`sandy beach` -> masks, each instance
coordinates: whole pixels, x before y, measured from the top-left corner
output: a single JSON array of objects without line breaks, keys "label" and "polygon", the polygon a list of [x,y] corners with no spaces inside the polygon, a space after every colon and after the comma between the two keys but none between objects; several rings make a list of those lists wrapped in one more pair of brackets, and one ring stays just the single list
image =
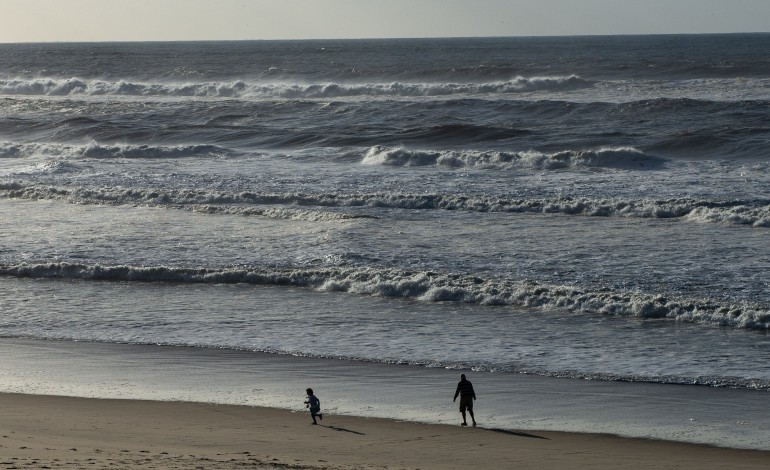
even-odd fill
[{"label": "sandy beach", "polygon": [[[229,7],[217,5],[216,14],[149,1],[145,8],[94,8],[95,0],[77,0],[90,6],[37,8],[22,29],[52,34],[28,41],[23,34],[0,40],[0,468],[299,468],[299,469],[770,469],[770,31],[719,20],[691,31],[692,22],[654,22],[656,32],[621,25],[601,29],[625,8],[580,9],[588,28],[555,24],[550,34],[525,34],[506,20],[533,16],[517,6],[490,17],[488,9],[467,2],[402,2],[394,24],[383,9],[324,8],[340,0],[313,1],[313,8],[292,12],[290,24],[312,23],[299,37],[286,28],[276,36],[259,27],[234,41]],[[458,403],[452,400],[465,375],[473,385],[476,426],[462,426]],[[248,7],[267,2],[238,2],[239,18],[278,16],[279,7]],[[309,387],[319,398],[324,420],[313,424],[304,403]],[[142,11],[141,27],[127,37],[111,26],[131,24],[131,12]],[[644,4],[649,18],[677,19],[672,7],[658,9]],[[106,33],[79,39],[67,36],[83,17],[84,30]],[[193,12],[196,21],[180,22],[176,11]],[[396,34],[396,26],[414,25],[408,35]],[[382,29],[365,25],[372,11]],[[469,13],[488,10],[475,26]],[[6,9],[21,19],[22,6]]]},{"label": "sandy beach", "polygon": [[770,458],[770,453],[601,435],[551,432],[519,432],[445,425],[429,425],[384,419],[326,415],[320,425],[312,426],[306,413],[255,407],[177,402],[93,399],[15,394],[2,394],[0,398],[2,433],[0,440],[0,463],[3,468],[290,468],[326,468],[457,469],[468,468],[571,469],[664,468],[693,469],[765,469]]}]

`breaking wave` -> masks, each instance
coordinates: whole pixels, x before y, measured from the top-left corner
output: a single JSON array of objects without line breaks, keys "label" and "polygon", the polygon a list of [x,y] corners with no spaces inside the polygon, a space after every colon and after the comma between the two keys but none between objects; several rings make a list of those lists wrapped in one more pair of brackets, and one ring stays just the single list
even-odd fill
[{"label": "breaking wave", "polygon": [[[608,198],[516,198],[431,194],[386,193],[380,194],[316,194],[244,192],[232,193],[200,189],[165,190],[146,188],[97,188],[41,185],[10,182],[0,184],[0,197],[35,200],[58,200],[76,204],[146,205],[188,209],[202,212],[253,215],[309,218],[314,221],[368,216],[333,213],[329,214],[327,210],[359,208],[384,208],[418,210],[461,210],[465,211],[546,214],[560,214],[597,217],[625,217],[663,219],[678,218],[692,222],[740,225],[766,228],[770,226],[770,199],[714,201],[684,198],[658,200],[648,199],[629,200]],[[267,209],[253,207],[258,205],[291,206],[291,208]],[[302,210],[297,207],[312,207],[314,210]]]},{"label": "breaking wave", "polygon": [[232,155],[234,151],[214,145],[189,145],[167,146],[116,144],[112,145],[98,144],[94,142],[86,145],[77,145],[42,143],[24,143],[0,142],[0,158],[25,158],[40,157],[104,159],[119,158],[138,159],[200,157],[220,157]]},{"label": "breaking wave", "polygon": [[586,151],[565,151],[548,154],[533,151],[518,153],[483,151],[438,151],[410,150],[400,147],[373,146],[369,149],[362,160],[362,164],[398,166],[441,166],[453,168],[467,167],[472,168],[493,168],[497,169],[518,168],[551,170],[577,168],[653,169],[661,167],[666,160],[649,155],[631,147],[609,148]]},{"label": "breaking wave", "polygon": [[129,96],[164,97],[257,98],[324,98],[370,96],[396,96],[404,97],[493,94],[512,94],[536,91],[562,91],[590,87],[593,83],[575,75],[550,77],[516,77],[509,80],[485,83],[408,83],[404,82],[378,83],[335,83],[301,84],[247,82],[239,80],[228,82],[175,83],[152,83],[71,78],[67,79],[0,79],[0,95],[52,96]]},{"label": "breaking wave", "polygon": [[199,213],[216,214],[241,215],[246,216],[260,216],[275,219],[316,222],[322,222],[369,218],[375,220],[376,216],[323,211],[301,210],[278,208],[260,208],[219,205],[196,205],[184,207],[185,208]]},{"label": "breaking wave", "polygon": [[[662,158],[646,154],[632,147],[603,148],[595,150],[568,150],[547,154],[534,151],[520,152],[427,150],[412,150],[401,147],[392,147],[377,145],[367,149],[360,163],[368,165],[399,166],[436,166],[452,168],[507,169],[520,168],[541,170],[610,168],[617,169],[636,169],[647,170],[660,168],[667,161]],[[84,145],[49,143],[21,143],[5,141],[0,143],[0,158],[22,158],[105,159],[117,158],[136,159],[150,159],[200,157],[212,158],[234,156],[239,152],[229,148],[215,145],[159,145],[101,144],[94,142]]]},{"label": "breaking wave", "polygon": [[404,298],[430,302],[461,302],[492,306],[512,306],[539,309],[651,319],[661,319],[747,329],[770,330],[770,311],[754,304],[723,305],[705,300],[681,299],[634,291],[593,290],[570,286],[549,285],[531,281],[511,281],[445,273],[369,268],[287,269],[237,268],[226,269],[186,268],[160,266],[152,267],[88,265],[67,263],[23,264],[0,265],[0,275],[24,278],[57,278],[82,280],[156,282],[273,285],[305,287],[330,292],[338,292],[394,298]]}]

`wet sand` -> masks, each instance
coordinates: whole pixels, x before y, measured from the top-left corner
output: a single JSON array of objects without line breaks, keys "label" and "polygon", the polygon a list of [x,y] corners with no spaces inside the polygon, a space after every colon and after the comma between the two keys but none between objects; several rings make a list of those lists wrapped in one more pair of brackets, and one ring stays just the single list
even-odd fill
[{"label": "wet sand", "polygon": [[261,407],[133,400],[95,399],[19,394],[0,394],[0,464],[4,468],[192,468],[213,469],[236,468],[323,468],[460,469],[467,468],[570,469],[665,468],[694,469],[765,469],[770,461],[770,452],[730,449],[699,445],[617,437],[608,435],[554,432],[510,431],[436,424],[423,424],[387,419],[326,415],[319,425],[313,426],[307,413]]},{"label": "wet sand", "polygon": [[[338,416],[353,416],[456,426],[461,420],[452,396],[461,370],[313,358],[216,349],[16,339],[0,339],[0,393],[71,396],[87,398],[206,403],[302,411],[307,386],[315,389],[325,411]],[[478,397],[476,419],[486,427],[525,432],[542,431],[616,435],[626,437],[703,444],[721,447],[770,451],[770,416],[767,412],[767,392],[709,387],[562,379],[516,374],[467,372]]]}]

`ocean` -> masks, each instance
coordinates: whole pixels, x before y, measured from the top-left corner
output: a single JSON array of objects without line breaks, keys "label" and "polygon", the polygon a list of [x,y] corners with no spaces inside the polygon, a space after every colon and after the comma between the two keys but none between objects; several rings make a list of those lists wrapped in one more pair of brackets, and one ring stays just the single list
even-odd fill
[{"label": "ocean", "polygon": [[[0,44],[0,347],[8,359],[0,391],[108,396],[195,400],[289,407],[304,394],[303,374],[322,369],[341,376],[313,376],[328,387],[347,390],[332,400],[337,412],[442,422],[456,422],[460,413],[422,400],[445,381],[450,397],[460,371],[468,372],[482,397],[485,382],[499,397],[486,421],[505,428],[583,430],[770,450],[770,415],[765,408],[770,385],[770,34],[529,38],[402,39],[211,42]],[[639,422],[618,421],[630,409],[619,404],[616,414],[602,419],[598,410],[614,399],[644,396],[644,413],[631,413]],[[695,400],[715,422],[694,430],[688,407]],[[544,390],[576,390],[535,405],[528,402]],[[374,401],[393,395],[401,397],[384,412]],[[683,418],[672,433],[656,419]],[[505,390],[517,390],[520,402],[510,402]],[[162,374],[169,358],[180,369]],[[279,370],[268,373],[264,362],[277,361]],[[298,398],[279,385],[296,384]],[[125,354],[128,362],[99,360]],[[245,383],[260,380],[265,394]],[[234,399],[236,375],[244,384]]]}]

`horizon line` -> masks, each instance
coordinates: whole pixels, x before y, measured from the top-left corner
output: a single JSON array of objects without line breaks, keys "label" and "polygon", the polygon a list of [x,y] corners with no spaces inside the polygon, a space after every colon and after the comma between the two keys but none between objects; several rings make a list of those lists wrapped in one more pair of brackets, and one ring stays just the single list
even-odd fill
[{"label": "horizon line", "polygon": [[683,33],[617,33],[598,34],[532,35],[449,36],[441,36],[367,37],[285,38],[260,39],[256,38],[246,39],[133,39],[111,40],[68,40],[46,41],[0,41],[0,45],[29,44],[69,44],[140,43],[174,43],[187,42],[191,43],[222,42],[289,42],[334,41],[400,40],[434,40],[443,39],[447,40],[466,39],[525,39],[538,38],[542,39],[553,38],[579,38],[602,37],[631,37],[654,36],[707,36],[730,35],[755,35],[770,34],[770,31],[741,31],[737,32],[705,32]]}]

